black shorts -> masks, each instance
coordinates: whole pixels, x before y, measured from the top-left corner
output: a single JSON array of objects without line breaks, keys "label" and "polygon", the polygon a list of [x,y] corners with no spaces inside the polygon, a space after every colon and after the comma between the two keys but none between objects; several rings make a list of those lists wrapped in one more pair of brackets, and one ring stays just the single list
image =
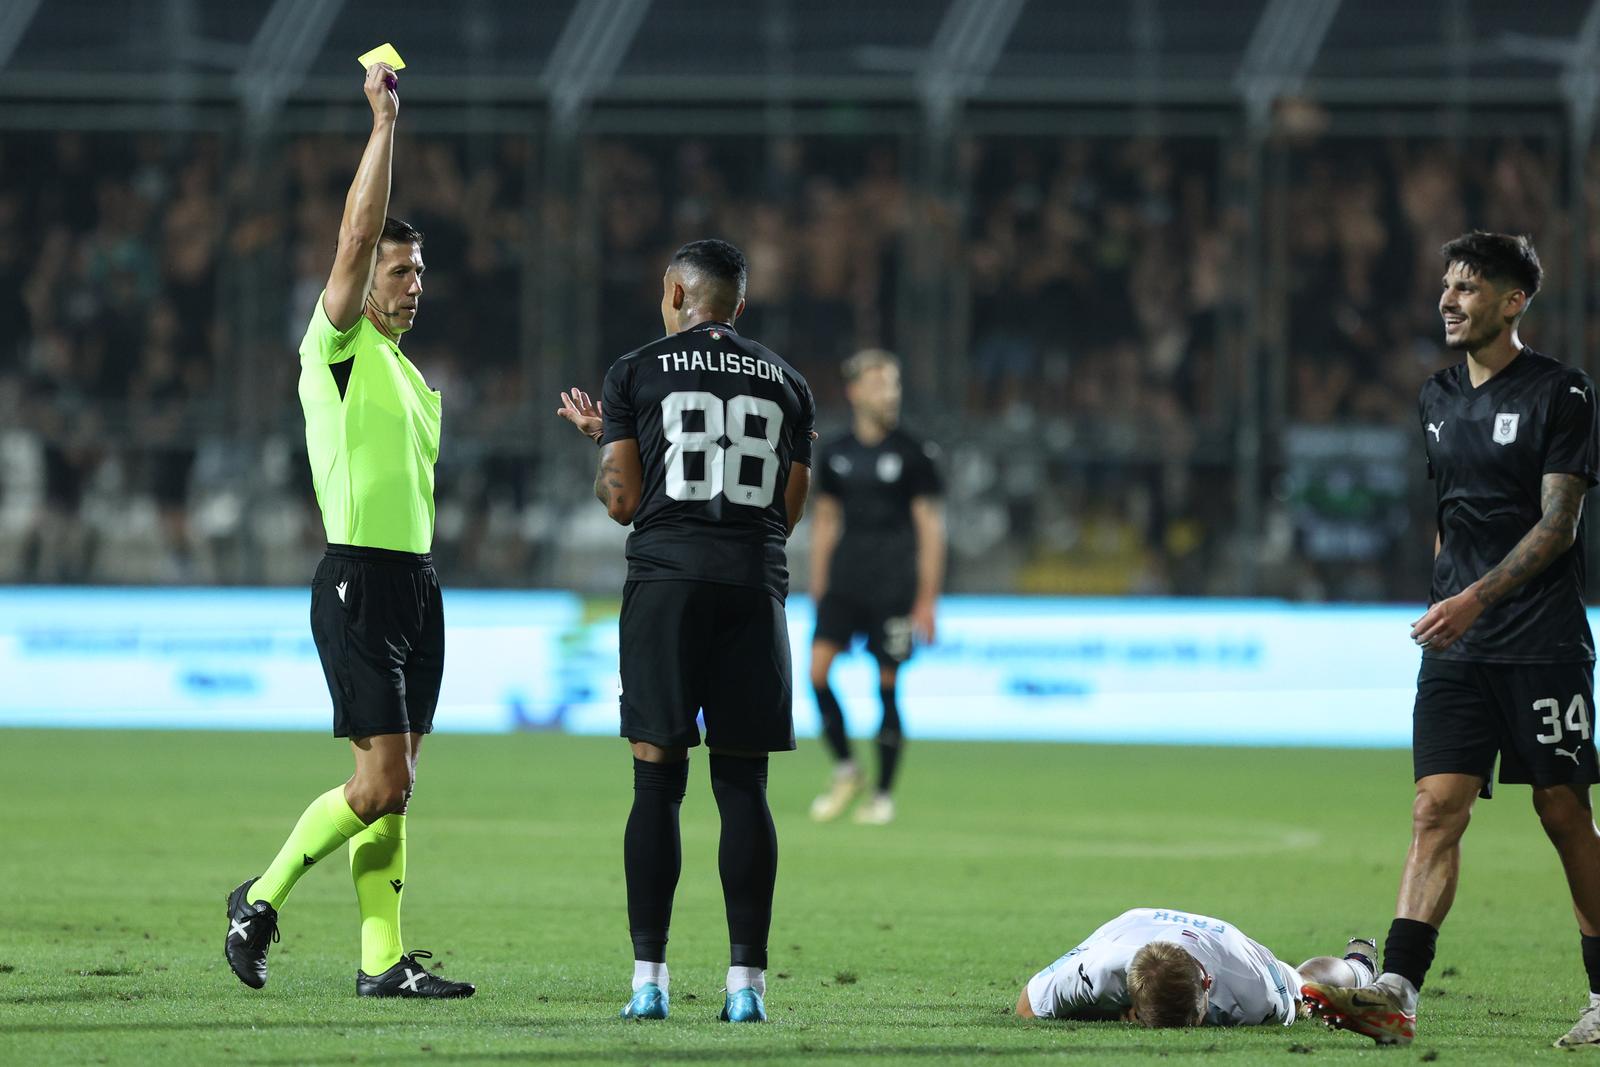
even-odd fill
[{"label": "black shorts", "polygon": [[386,734],[431,732],[441,684],[445,649],[444,619],[441,593],[430,555],[330,544],[312,580],[311,629],[332,698],[334,736],[356,738]]},{"label": "black shorts", "polygon": [[885,666],[896,666],[909,660],[913,651],[913,634],[910,616],[911,600],[902,598],[875,599],[860,597],[848,592],[829,589],[817,605],[814,641],[827,641],[848,649],[856,635],[865,634],[867,651]]},{"label": "black shorts", "polygon": [[1593,663],[1510,664],[1481,663],[1425,658],[1419,673],[1413,720],[1414,777],[1458,772],[1483,777],[1482,797],[1491,797],[1495,758],[1500,757],[1499,781],[1504,784],[1528,784],[1541,787],[1560,784],[1587,785],[1600,780],[1593,735]]},{"label": "black shorts", "polygon": [[650,580],[626,582],[619,625],[621,736],[665,747],[700,745],[697,712],[704,711],[705,743],[712,747],[751,752],[786,751],[796,748],[792,714],[792,666],[783,602],[764,589],[692,580]]}]

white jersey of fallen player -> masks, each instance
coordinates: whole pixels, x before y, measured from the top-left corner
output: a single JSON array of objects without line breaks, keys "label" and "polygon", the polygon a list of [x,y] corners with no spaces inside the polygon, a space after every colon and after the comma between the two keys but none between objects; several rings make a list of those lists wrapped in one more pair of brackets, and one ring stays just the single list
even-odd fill
[{"label": "white jersey of fallen player", "polygon": [[1294,1023],[1301,982],[1295,969],[1275,958],[1273,953],[1232,926],[1214,918],[1170,909],[1135,908],[1104,924],[1079,945],[1033,977],[1026,990],[1034,1014],[1042,1018],[1119,1019],[1128,1008],[1127,972],[1134,955],[1146,944],[1161,941],[1177,944],[1197,959],[1214,979],[1205,1023],[1209,1025],[1262,1025],[1276,1022],[1286,1026]]}]

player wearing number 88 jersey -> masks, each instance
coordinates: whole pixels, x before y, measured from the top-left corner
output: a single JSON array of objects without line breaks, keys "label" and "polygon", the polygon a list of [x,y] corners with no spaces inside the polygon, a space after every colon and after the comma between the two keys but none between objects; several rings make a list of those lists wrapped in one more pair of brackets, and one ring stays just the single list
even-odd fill
[{"label": "player wearing number 88 jersey", "polygon": [[784,602],[788,589],[786,540],[803,512],[809,483],[815,405],[806,381],[787,361],[733,329],[742,308],[747,268],[742,253],[724,241],[697,241],[678,250],[663,279],[662,316],[668,335],[618,360],[607,374],[598,407],[579,390],[564,395],[560,413],[603,446],[596,492],[615,521],[633,524],[619,630],[621,732],[634,751],[634,800],[624,839],[629,922],[635,957],[634,996],[622,1013],[629,1018],[665,1018],[667,1011],[666,941],[681,852],[677,817],[687,782],[689,749],[701,744],[696,715],[703,711],[712,784],[722,822],[719,862],[731,939],[724,1021],[764,1021],[764,979],[777,857],[776,836],[766,798],[767,753],[795,748],[791,706],[792,676]]},{"label": "player wearing number 88 jersey", "polygon": [[616,361],[606,376],[602,397],[604,441],[637,440],[642,473],[641,494],[628,543],[629,581],[692,580],[762,588],[781,600],[788,592],[786,490],[793,464],[809,467],[815,408],[808,384],[792,366],[765,347],[738,334],[728,321],[706,321],[662,338]]}]

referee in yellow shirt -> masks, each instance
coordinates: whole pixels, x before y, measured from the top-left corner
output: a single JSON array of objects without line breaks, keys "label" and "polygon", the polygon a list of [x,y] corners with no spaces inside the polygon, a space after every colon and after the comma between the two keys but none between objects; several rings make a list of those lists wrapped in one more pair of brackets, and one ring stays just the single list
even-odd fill
[{"label": "referee in yellow shirt", "polygon": [[422,289],[422,233],[387,214],[397,109],[397,74],[385,63],[368,67],[363,89],[373,111],[373,128],[345,204],[334,264],[300,347],[300,390],[313,478],[329,545],[312,583],[311,627],[332,697],[334,735],[351,739],[354,776],[311,802],[266,872],[241,884],[229,897],[225,954],[236,976],[253,989],[266,984],[268,949],[277,936],[278,912],[301,875],[348,840],[351,872],[360,906],[362,958],[356,984],[359,996],[449,998],[471,996],[476,987],[430,974],[419,960],[432,954],[404,951],[399,920],[406,857],[405,815],[422,737],[430,732],[441,683],[445,642],[441,595],[430,554],[434,522],[433,488],[441,421],[440,397],[400,351],[399,339],[413,326]]}]

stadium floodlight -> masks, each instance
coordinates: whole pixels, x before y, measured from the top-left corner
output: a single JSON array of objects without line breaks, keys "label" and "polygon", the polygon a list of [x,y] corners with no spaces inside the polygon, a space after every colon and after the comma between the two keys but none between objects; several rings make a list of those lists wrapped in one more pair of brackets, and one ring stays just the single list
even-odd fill
[{"label": "stadium floodlight", "polygon": [[343,8],[343,0],[276,0],[265,16],[249,46],[241,69],[234,79],[234,87],[245,108],[249,127],[258,132],[265,127],[291,92],[297,88],[311,65],[320,55],[328,34]]},{"label": "stadium floodlight", "polygon": [[1269,0],[1254,29],[1235,78],[1235,86],[1243,97],[1253,125],[1265,121],[1274,101],[1283,95],[1297,91],[1314,63],[1333,20],[1339,9],[1342,0]]},{"label": "stadium floodlight", "polygon": [[953,114],[958,103],[980,91],[987,80],[1016,24],[1026,0],[952,0],[943,17],[917,76],[918,90],[935,125],[944,125]]},{"label": "stadium floodlight", "polygon": [[14,54],[25,32],[42,3],[42,0],[11,0],[6,5],[0,5],[0,71],[5,68]]},{"label": "stadium floodlight", "polygon": [[548,94],[556,127],[572,129],[589,100],[609,83],[630,47],[650,5],[650,0],[580,0],[565,23],[540,81]]},{"label": "stadium floodlight", "polygon": [[1593,0],[1575,38],[1569,47],[1563,66],[1561,81],[1562,92],[1569,104],[1574,131],[1586,146],[1592,136],[1597,107],[1600,102],[1600,70],[1595,69],[1600,60],[1600,0]]}]

